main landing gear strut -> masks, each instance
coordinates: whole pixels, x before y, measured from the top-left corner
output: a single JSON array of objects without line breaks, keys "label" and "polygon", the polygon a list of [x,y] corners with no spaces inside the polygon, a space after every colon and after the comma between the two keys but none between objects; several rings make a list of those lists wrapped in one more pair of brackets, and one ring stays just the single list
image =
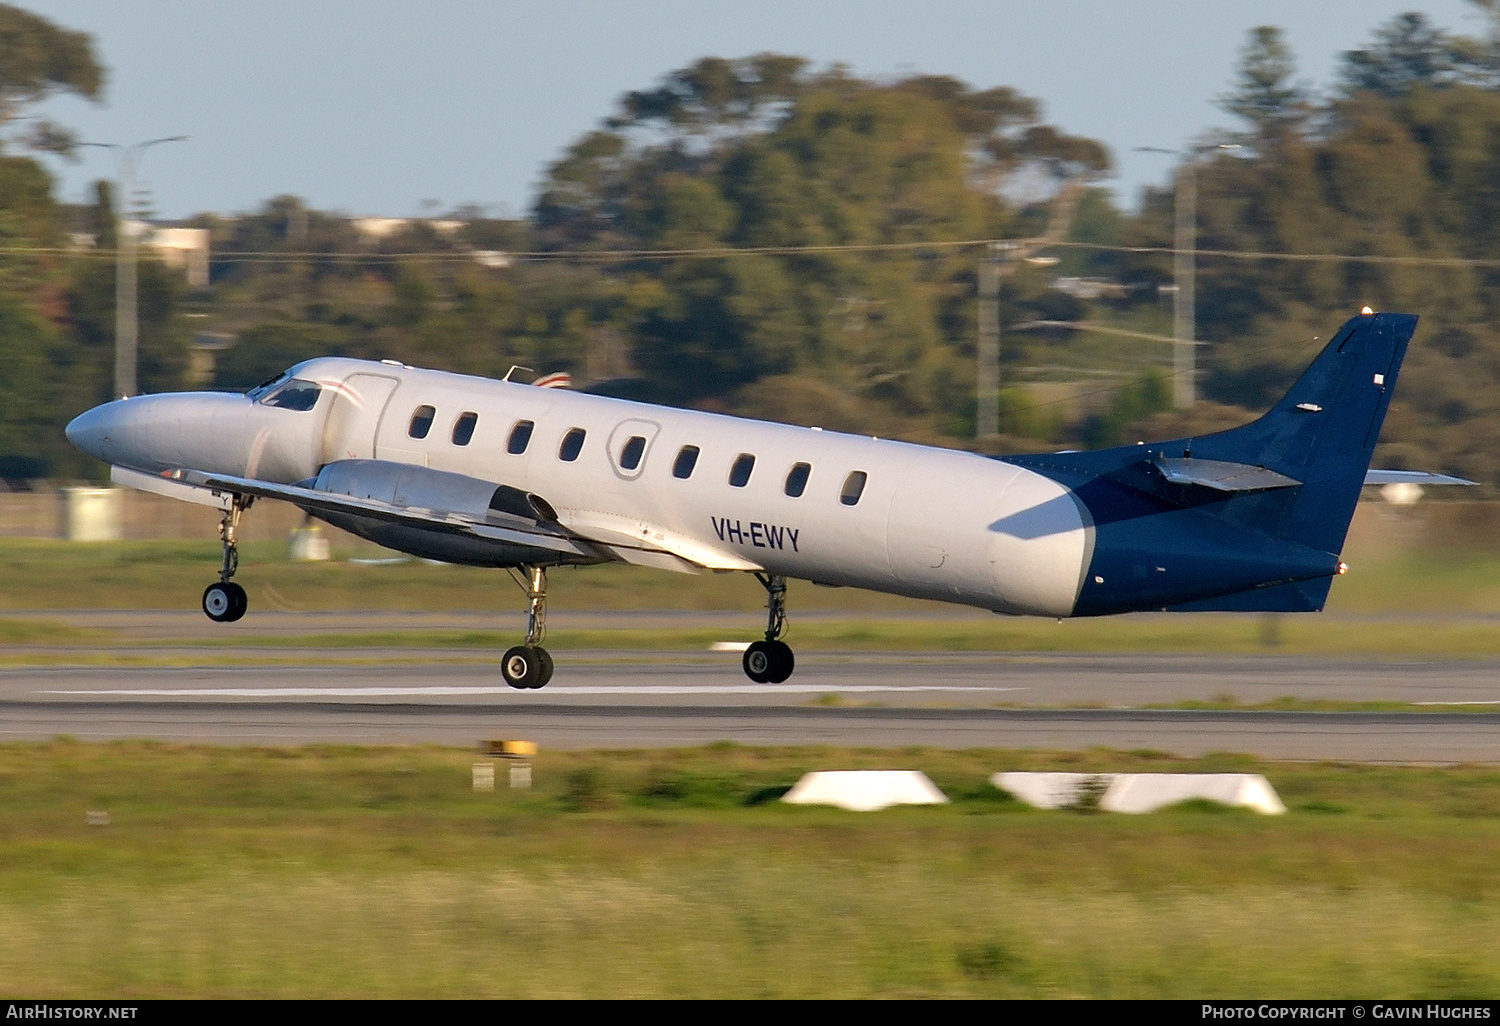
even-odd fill
[{"label": "main landing gear strut", "polygon": [[202,607],[208,618],[217,622],[234,622],[243,617],[248,607],[248,599],[245,590],[231,579],[237,570],[239,562],[235,532],[243,511],[252,504],[254,497],[235,495],[222,517],[219,531],[223,552],[219,582],[211,585],[203,592]]},{"label": "main landing gear strut", "polygon": [[529,583],[525,588],[528,600],[528,627],[525,642],[508,650],[503,657],[501,665],[502,674],[509,685],[517,689],[540,689],[550,681],[554,668],[553,658],[540,644],[545,635],[545,612],[546,568],[542,566],[521,567],[528,573]]},{"label": "main landing gear strut", "polygon": [[742,662],[745,674],[755,683],[782,683],[792,675],[795,662],[792,650],[781,638],[786,628],[785,601],[786,584],[784,576],[774,574],[766,575],[756,572],[755,576],[767,591],[767,626],[764,640],[752,643],[745,651]]}]

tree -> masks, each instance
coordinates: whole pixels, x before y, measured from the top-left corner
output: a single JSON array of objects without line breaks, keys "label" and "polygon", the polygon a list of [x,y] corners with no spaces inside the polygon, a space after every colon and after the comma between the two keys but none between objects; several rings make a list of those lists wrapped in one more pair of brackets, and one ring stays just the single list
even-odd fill
[{"label": "tree", "polygon": [[104,74],[94,55],[90,36],[60,28],[33,14],[8,4],[0,4],[0,132],[10,129],[14,122],[29,120],[33,123],[15,138],[21,145],[44,151],[70,154],[77,142],[71,132],[49,120],[23,118],[26,109],[64,91],[95,101],[101,98]]},{"label": "tree", "polygon": [[1442,88],[1460,81],[1463,49],[1441,29],[1432,25],[1422,13],[1409,12],[1397,16],[1375,31],[1375,43],[1369,47],[1344,52],[1340,75],[1342,91],[1347,97],[1361,91],[1372,92],[1389,100],[1403,100],[1415,87]]},{"label": "tree", "polygon": [[683,250],[819,247],[820,251],[669,261],[621,260],[615,271],[652,284],[635,324],[634,361],[677,400],[692,401],[748,384],[763,376],[802,371],[827,376],[847,390],[921,413],[951,402],[954,378],[967,372],[952,357],[972,345],[974,261],[945,248],[865,250],[991,236],[1022,228],[1009,196],[1022,181],[1046,191],[1108,169],[1108,154],[1097,142],[1068,135],[1041,121],[1037,102],[1004,87],[980,91],[946,76],[915,76],[889,84],[860,80],[838,66],[818,71],[802,58],[763,54],[737,60],[706,58],[664,77],[659,88],[626,94],[603,127],[582,137],[549,172],[535,214],[540,245],[557,249]]},{"label": "tree", "polygon": [[52,178],[34,158],[6,152],[8,146],[68,154],[75,140],[64,128],[29,115],[29,108],[62,91],[97,100],[101,94],[103,76],[86,35],[61,29],[41,18],[7,4],[0,4],[0,247],[13,251],[0,264],[0,365],[7,369],[0,379],[0,474],[9,479],[42,476],[69,460],[61,429],[68,418],[92,403],[77,405],[63,399],[71,381],[62,370],[80,362],[71,338],[57,329],[67,306],[68,269],[62,258],[52,252],[64,238],[63,218],[52,193]]},{"label": "tree", "polygon": [[0,378],[0,477],[10,481],[46,476],[58,449],[55,412],[47,401],[47,354],[56,340],[52,328],[15,297],[0,294],[0,364],[6,368]]},{"label": "tree", "polygon": [[1306,119],[1309,96],[1305,87],[1294,81],[1296,69],[1294,56],[1279,27],[1264,25],[1251,30],[1249,39],[1241,51],[1233,91],[1221,97],[1219,103],[1223,109],[1249,123],[1251,130],[1247,140],[1258,147],[1271,147],[1297,131]]}]

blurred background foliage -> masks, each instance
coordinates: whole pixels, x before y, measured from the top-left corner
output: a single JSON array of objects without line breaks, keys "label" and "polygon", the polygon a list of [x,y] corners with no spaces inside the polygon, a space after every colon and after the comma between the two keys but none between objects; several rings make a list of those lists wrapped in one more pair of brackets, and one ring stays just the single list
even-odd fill
[{"label": "blurred background foliage", "polygon": [[[578,384],[619,395],[957,446],[974,446],[978,269],[992,241],[1036,239],[1065,217],[1067,233],[1042,250],[1051,263],[1011,260],[1000,283],[1001,373],[998,450],[1102,446],[1159,433],[1203,432],[1246,419],[1273,400],[1343,319],[1365,305],[1423,316],[1376,459],[1500,484],[1500,87],[1500,4],[1476,0],[1480,35],[1454,36],[1411,12],[1351,39],[1331,87],[1313,90],[1275,26],[1251,28],[1221,102],[1230,127],[1210,128],[1164,163],[1163,174],[1181,182],[1192,160],[1197,184],[1199,404],[1172,412],[1170,331],[1174,186],[1146,190],[1132,212],[1099,186],[1111,167],[1106,147],[1046,123],[1040,102],[1006,87],[982,89],[936,73],[879,82],[782,54],[702,59],[625,96],[546,170],[534,209],[515,220],[468,208],[370,226],[283,195],[246,214],[204,213],[181,223],[211,233],[208,283],[195,285],[141,248],[139,301],[142,390],[250,387],[298,360],[331,353],[501,376],[513,365],[571,373]],[[12,484],[101,473],[62,439],[66,420],[111,395],[113,362],[115,197],[104,182],[90,205],[63,206],[37,153],[68,153],[78,140],[34,113],[54,93],[101,98],[104,67],[89,38],[0,4],[0,475]]]}]

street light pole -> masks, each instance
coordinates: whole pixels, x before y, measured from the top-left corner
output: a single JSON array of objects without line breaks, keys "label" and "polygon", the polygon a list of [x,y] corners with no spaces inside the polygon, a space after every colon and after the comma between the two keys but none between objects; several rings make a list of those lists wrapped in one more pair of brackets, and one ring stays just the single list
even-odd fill
[{"label": "street light pole", "polygon": [[977,382],[976,437],[982,440],[990,439],[998,435],[999,347],[998,293],[1003,261],[1007,255],[999,245],[991,244],[985,259],[980,262],[978,270],[978,369]]},{"label": "street light pole", "polygon": [[977,271],[977,306],[976,441],[994,439],[999,433],[998,405],[1000,385],[1000,368],[999,286],[1001,279],[1014,271],[1019,262],[1053,265],[1055,259],[1036,257],[1036,252],[1062,240],[1068,231],[1086,179],[1075,177],[1065,182],[1052,201],[1052,211],[1048,226],[1043,235],[1032,239],[990,243]]},{"label": "street light pole", "polygon": [[87,142],[79,144],[117,150],[119,157],[119,173],[116,186],[116,252],[117,260],[115,333],[116,337],[114,391],[115,397],[128,397],[137,393],[138,340],[137,277],[137,246],[134,234],[130,228],[127,210],[134,188],[137,155],[147,147],[163,143],[186,140],[188,136],[175,136],[148,140],[129,145]]},{"label": "street light pole", "polygon": [[1175,200],[1174,279],[1176,286],[1174,297],[1174,350],[1173,401],[1175,409],[1189,409],[1196,403],[1196,320],[1195,297],[1196,201],[1196,161],[1191,154],[1179,174]]},{"label": "street light pole", "polygon": [[1188,409],[1196,403],[1196,360],[1195,257],[1196,245],[1197,163],[1200,156],[1215,149],[1239,149],[1238,144],[1213,144],[1178,150],[1156,147],[1136,147],[1138,152],[1162,153],[1179,157],[1182,161],[1174,190],[1174,286],[1173,315],[1174,351],[1173,400],[1175,409]]}]

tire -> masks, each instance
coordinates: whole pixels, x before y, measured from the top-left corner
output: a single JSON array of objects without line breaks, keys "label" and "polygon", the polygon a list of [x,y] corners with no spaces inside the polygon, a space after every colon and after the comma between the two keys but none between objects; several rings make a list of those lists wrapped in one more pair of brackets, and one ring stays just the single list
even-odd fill
[{"label": "tire", "polygon": [[768,678],[769,682],[775,684],[783,683],[792,675],[795,665],[795,659],[792,649],[785,643],[778,640],[769,643],[773,653],[773,668]]},{"label": "tire", "polygon": [[742,660],[742,666],[747,677],[756,683],[769,683],[779,663],[771,642],[759,641],[749,645],[745,651]]},{"label": "tire", "polygon": [[229,583],[220,582],[211,585],[205,589],[202,598],[202,608],[207,617],[216,622],[230,622],[238,618],[235,611],[239,608],[239,616],[244,614]]},{"label": "tire", "polygon": [[538,645],[534,649],[538,662],[538,672],[536,681],[531,685],[532,689],[540,689],[550,682],[554,669],[554,660],[548,651]]},{"label": "tire", "polygon": [[502,659],[501,666],[502,674],[508,685],[519,690],[526,690],[538,687],[541,663],[536,649],[525,646],[516,646],[506,651]]},{"label": "tire", "polygon": [[225,622],[235,622],[242,618],[248,610],[248,597],[243,587],[233,582],[226,582],[224,586],[231,593],[232,605]]}]

